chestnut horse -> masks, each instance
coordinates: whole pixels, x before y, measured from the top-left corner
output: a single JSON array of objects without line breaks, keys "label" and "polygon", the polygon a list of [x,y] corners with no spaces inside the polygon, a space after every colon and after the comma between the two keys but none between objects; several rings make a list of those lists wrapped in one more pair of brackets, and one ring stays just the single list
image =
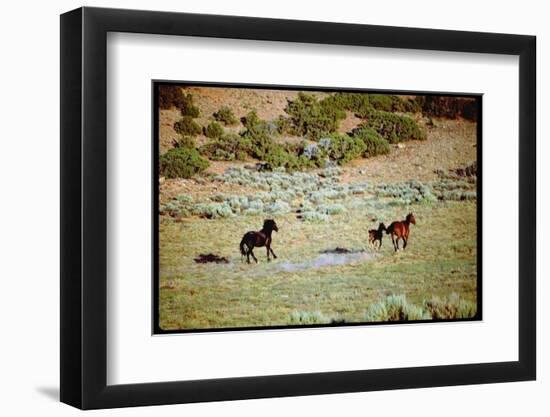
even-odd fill
[{"label": "chestnut horse", "polygon": [[395,251],[399,250],[398,242],[400,238],[404,241],[403,248],[404,249],[406,248],[409,235],[409,227],[411,223],[416,224],[415,218],[412,212],[405,217],[407,218],[403,221],[396,221],[390,224],[390,226],[386,229],[386,233],[391,235],[393,245]]},{"label": "chestnut horse", "polygon": [[264,221],[263,228],[259,231],[248,231],[243,237],[240,243],[240,247],[241,257],[247,256],[247,262],[250,263],[250,255],[257,264],[258,261],[253,252],[253,247],[261,247],[265,246],[267,251],[267,260],[270,261],[270,251],[275,260],[277,257],[271,248],[272,237],[271,236],[273,231],[278,232],[278,228],[274,220],[270,219]]},{"label": "chestnut horse", "polygon": [[369,237],[369,243],[373,245],[373,247],[376,241],[380,242],[379,243],[378,248],[379,250],[382,244],[383,232],[386,231],[386,227],[384,223],[380,223],[378,229],[371,229],[368,231]]}]

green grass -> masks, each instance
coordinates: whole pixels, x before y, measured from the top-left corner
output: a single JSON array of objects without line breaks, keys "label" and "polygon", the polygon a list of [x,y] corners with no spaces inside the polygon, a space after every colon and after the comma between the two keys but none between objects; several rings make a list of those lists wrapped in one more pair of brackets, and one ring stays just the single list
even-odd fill
[{"label": "green grass", "polygon": [[[293,213],[274,217],[279,225],[279,233],[274,233],[272,246],[279,259],[267,263],[264,247],[254,249],[259,264],[247,264],[241,261],[238,245],[245,231],[260,229],[264,216],[237,216],[212,220],[193,217],[177,222],[167,216],[161,216],[160,234],[160,327],[166,330],[208,328],[270,326],[329,322],[333,321],[364,322],[366,312],[370,306],[391,295],[404,295],[409,303],[422,306],[426,299],[447,299],[453,294],[476,305],[476,201],[441,201],[407,207],[390,204],[357,208],[349,207],[342,213],[329,216],[328,221],[319,223],[299,222]],[[367,230],[376,225],[368,219],[376,218],[388,224],[393,220],[402,219],[409,209],[413,209],[418,223],[411,226],[409,245],[406,250],[394,253],[389,236],[385,236],[381,251],[372,250],[367,244]],[[280,263],[300,263],[317,258],[320,251],[342,246],[351,250],[366,250],[371,256],[345,264],[287,272],[280,268]],[[201,253],[212,253],[229,258],[230,264],[196,264],[193,259]]]}]

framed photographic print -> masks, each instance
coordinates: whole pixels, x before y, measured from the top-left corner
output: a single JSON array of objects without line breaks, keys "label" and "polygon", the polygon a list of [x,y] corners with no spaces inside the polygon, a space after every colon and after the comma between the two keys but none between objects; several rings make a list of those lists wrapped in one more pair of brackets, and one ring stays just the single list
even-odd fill
[{"label": "framed photographic print", "polygon": [[81,8],[61,16],[61,239],[61,401],[85,409],[529,380],[535,378],[535,176],[535,38],[528,36],[111,9]]}]

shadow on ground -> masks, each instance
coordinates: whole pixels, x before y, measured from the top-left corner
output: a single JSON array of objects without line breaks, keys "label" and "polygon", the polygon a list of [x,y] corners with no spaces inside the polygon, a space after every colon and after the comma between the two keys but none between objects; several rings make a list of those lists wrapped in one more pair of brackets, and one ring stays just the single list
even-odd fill
[{"label": "shadow on ground", "polygon": [[36,391],[46,397],[54,401],[59,401],[60,396],[60,392],[59,387],[55,386],[48,386],[44,387],[36,387]]}]

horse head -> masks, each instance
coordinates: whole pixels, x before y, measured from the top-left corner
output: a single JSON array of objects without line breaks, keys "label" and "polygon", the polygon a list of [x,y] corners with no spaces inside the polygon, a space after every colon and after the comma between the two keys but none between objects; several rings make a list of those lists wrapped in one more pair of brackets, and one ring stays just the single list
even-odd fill
[{"label": "horse head", "polygon": [[407,215],[406,219],[408,222],[413,224],[416,225],[416,221],[414,216],[412,212]]},{"label": "horse head", "polygon": [[378,229],[380,231],[382,231],[387,230],[387,229],[384,223],[380,223]]},{"label": "horse head", "polygon": [[278,228],[276,222],[272,219],[266,219],[268,220],[264,220],[264,223],[263,228],[266,230],[272,230],[276,232],[278,232]]}]

